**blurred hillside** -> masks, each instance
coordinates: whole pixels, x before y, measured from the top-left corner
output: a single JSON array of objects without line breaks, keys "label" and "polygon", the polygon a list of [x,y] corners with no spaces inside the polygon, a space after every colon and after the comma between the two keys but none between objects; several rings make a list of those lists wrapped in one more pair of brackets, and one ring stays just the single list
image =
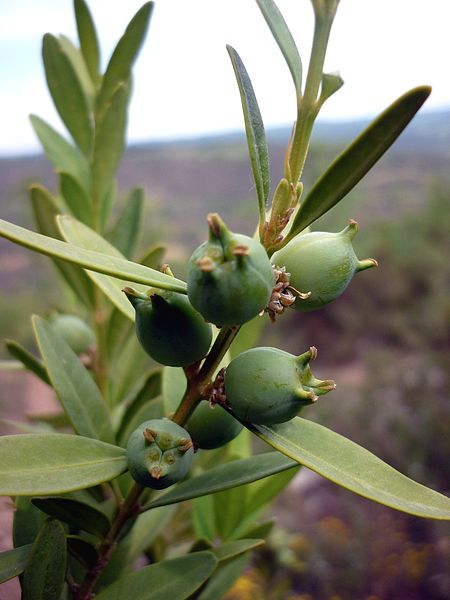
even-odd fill
[{"label": "blurred hillside", "polygon": [[[339,388],[309,409],[307,415],[365,446],[408,476],[450,495],[450,260],[450,111],[420,114],[364,180],[334,209],[312,228],[340,231],[351,216],[361,224],[354,246],[359,258],[375,257],[381,266],[358,275],[342,297],[322,311],[304,314],[291,312],[280,319],[276,327],[266,323],[261,342],[298,353],[315,344],[320,352],[313,371],[320,378],[335,378]],[[281,498],[275,510],[280,524],[291,533],[277,538],[259,556],[252,582],[252,599],[361,600],[449,600],[450,527],[446,524],[409,517],[362,499],[310,473],[302,472],[297,484]],[[256,202],[244,135],[232,134],[189,141],[129,147],[119,174],[120,195],[139,184],[146,188],[148,201],[142,248],[157,241],[168,245],[167,259],[182,278],[187,257],[206,236],[206,213],[218,211],[232,228],[252,235],[256,222]],[[29,313],[67,308],[49,261],[0,239],[2,294],[0,301],[0,323],[3,337],[12,337],[30,345]],[[40,182],[55,190],[56,180],[42,155],[0,160],[0,217],[33,227],[26,189],[31,182]],[[305,172],[305,187],[309,187],[336,155],[366,126],[365,122],[318,123]],[[290,132],[283,129],[268,132],[274,185],[281,175],[284,151]]]}]

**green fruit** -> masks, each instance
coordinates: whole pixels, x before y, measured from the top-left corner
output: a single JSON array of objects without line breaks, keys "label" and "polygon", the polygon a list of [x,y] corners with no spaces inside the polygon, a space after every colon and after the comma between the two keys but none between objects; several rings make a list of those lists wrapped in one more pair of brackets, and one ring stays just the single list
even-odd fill
[{"label": "green fruit", "polygon": [[193,456],[193,446],[192,441],[187,431],[177,424],[167,419],[155,419],[143,422],[130,436],[127,446],[127,455],[128,467],[133,478],[141,485],[155,489],[163,489],[175,483],[187,475],[191,465]]},{"label": "green fruit", "polygon": [[349,225],[340,233],[315,232],[298,235],[283,248],[272,255],[272,263],[281,267],[284,266],[290,274],[290,286],[301,292],[310,292],[309,298],[303,299],[298,298],[292,306],[295,310],[306,311],[318,309],[339,297],[344,291],[356,272],[377,266],[377,262],[373,259],[359,260],[353,249],[352,240],[358,229],[356,221],[350,221]]},{"label": "green fruit", "polygon": [[138,295],[131,287],[123,289],[136,311],[135,324],[137,337],[144,350],[155,360],[163,365],[174,366],[187,366],[200,360],[207,354],[212,338],[211,326],[205,322],[202,316],[194,309],[185,295],[170,291],[152,290],[148,297]]},{"label": "green fruit", "polygon": [[237,420],[219,405],[210,408],[209,402],[203,401],[199,405],[186,424],[186,429],[195,443],[202,449],[213,449],[218,448],[226,444],[236,437],[241,431],[243,427],[241,423]]},{"label": "green fruit", "polygon": [[227,399],[233,411],[240,420],[269,425],[284,422],[293,418],[303,406],[316,402],[318,396],[336,388],[332,380],[320,381],[313,376],[309,363],[318,354],[314,347],[299,357],[278,349],[269,347],[261,347],[246,351],[231,361],[225,373],[225,391]]},{"label": "green fruit", "polygon": [[206,320],[219,326],[241,325],[253,318],[267,306],[274,284],[274,276],[270,261],[264,248],[257,240],[244,235],[231,233],[217,214],[209,214],[208,218],[209,228],[209,240],[197,248],[190,258],[187,282],[189,299],[194,307],[203,315]]},{"label": "green fruit", "polygon": [[65,314],[55,314],[48,319],[52,328],[63,337],[66,342],[77,355],[87,352],[91,348],[95,346],[95,338],[94,333],[87,323],[75,315]]}]

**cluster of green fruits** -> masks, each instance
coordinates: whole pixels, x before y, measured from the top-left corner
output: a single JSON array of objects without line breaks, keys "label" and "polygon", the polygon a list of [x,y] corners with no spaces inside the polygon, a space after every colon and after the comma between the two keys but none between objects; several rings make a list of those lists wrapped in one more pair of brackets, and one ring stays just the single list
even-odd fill
[{"label": "cluster of green fruits", "polygon": [[[139,342],[152,358],[164,365],[186,367],[200,362],[208,353],[212,339],[211,323],[219,327],[237,327],[267,310],[271,316],[289,306],[302,311],[319,309],[341,295],[356,272],[377,265],[373,259],[358,260],[351,245],[358,225],[353,221],[342,231],[336,234],[324,232],[305,233],[296,237],[270,259],[264,247],[256,240],[247,236],[230,232],[217,214],[209,214],[209,239],[195,250],[190,259],[187,282],[187,296],[166,290],[150,289],[145,296],[127,287],[124,291],[136,311],[136,331]],[[231,441],[242,429],[241,421],[269,425],[285,422],[293,418],[303,406],[314,403],[319,396],[335,388],[334,381],[315,379],[310,368],[310,362],[317,355],[314,347],[297,357],[276,348],[262,347],[245,351],[231,361],[221,382],[225,396],[221,406],[212,407],[206,402],[201,402],[183,428],[168,419],[144,422],[131,436],[127,448],[130,473],[140,484],[157,489],[167,487],[187,474],[192,459],[194,446],[206,449],[217,448]]]}]

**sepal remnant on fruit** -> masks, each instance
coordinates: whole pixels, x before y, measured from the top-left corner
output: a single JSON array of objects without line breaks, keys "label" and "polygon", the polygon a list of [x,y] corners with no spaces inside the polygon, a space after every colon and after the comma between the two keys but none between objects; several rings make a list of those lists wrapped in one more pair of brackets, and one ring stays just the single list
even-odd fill
[{"label": "sepal remnant on fruit", "polygon": [[214,213],[208,215],[209,239],[196,249],[190,258],[187,285],[189,301],[201,313],[206,320],[219,326],[226,325],[230,326],[243,324],[258,314],[267,306],[274,284],[274,276],[270,262],[264,247],[256,240],[247,236],[230,232],[220,217]]},{"label": "sepal remnant on fruit", "polygon": [[296,356],[276,348],[261,347],[245,351],[230,362],[225,374],[225,388],[227,399],[234,413],[240,420],[267,425],[285,422],[296,416],[302,407],[314,403],[319,396],[335,389],[335,383],[331,380],[318,380],[312,373],[309,362],[317,357],[317,350],[313,347],[303,354]]},{"label": "sepal remnant on fruit", "polygon": [[315,232],[300,234],[272,256],[272,263],[290,272],[290,285],[304,293],[310,293],[305,299],[298,298],[296,302],[292,304],[293,308],[300,311],[307,311],[319,309],[340,296],[348,286],[355,273],[378,265],[377,261],[371,258],[363,260],[358,259],[353,249],[352,240],[357,232],[358,226],[356,221],[350,220],[349,225],[339,233],[321,232]]},{"label": "sepal remnant on fruit", "polygon": [[182,427],[168,419],[154,419],[142,423],[130,436],[127,446],[127,455],[128,467],[133,478],[141,485],[155,489],[163,489],[175,483],[187,475],[191,465],[193,456],[193,444],[189,433]]}]

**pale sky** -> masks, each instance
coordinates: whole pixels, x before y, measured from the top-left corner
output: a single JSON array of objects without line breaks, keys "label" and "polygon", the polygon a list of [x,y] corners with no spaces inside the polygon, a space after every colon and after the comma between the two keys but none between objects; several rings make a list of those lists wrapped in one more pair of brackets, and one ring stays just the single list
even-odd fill
[{"label": "pale sky", "polygon": [[[295,117],[294,90],[287,67],[254,0],[156,0],[148,37],[135,67],[135,82],[128,129],[128,142],[165,139],[241,130],[243,123],[239,95],[225,44],[231,44],[239,53],[251,77],[266,127],[291,123]],[[422,84],[433,85],[433,92],[426,104],[427,109],[450,107],[449,59],[450,55],[450,0],[341,0],[333,30],[325,66],[327,71],[339,71],[345,82],[344,87],[327,102],[321,114],[328,119],[354,118],[376,114],[409,88]],[[75,40],[75,26],[71,0],[0,0],[0,83],[0,155],[37,151],[39,147],[28,120],[29,113],[36,113],[61,131],[63,127],[53,108],[46,88],[40,53],[41,37],[46,32],[63,33]],[[98,28],[104,64],[127,23],[142,4],[141,0],[90,0],[89,4]],[[310,0],[278,0],[278,4],[297,42],[305,70],[311,41],[313,19]]]}]

